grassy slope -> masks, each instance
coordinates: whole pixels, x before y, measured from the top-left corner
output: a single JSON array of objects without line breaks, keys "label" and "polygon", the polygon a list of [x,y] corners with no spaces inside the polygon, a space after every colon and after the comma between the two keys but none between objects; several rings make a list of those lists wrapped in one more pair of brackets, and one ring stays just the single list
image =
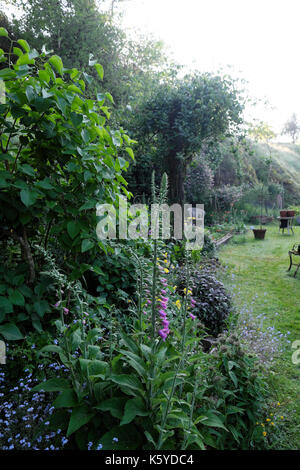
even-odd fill
[{"label": "grassy slope", "polygon": [[[273,167],[274,170],[273,175],[277,180],[285,185],[290,191],[296,195],[296,199],[300,199],[300,146],[295,144],[273,143],[270,146],[271,154],[274,162]],[[267,147],[263,144],[256,144],[255,147],[258,156],[263,156],[269,154]]]},{"label": "grassy slope", "polygon": [[[295,242],[300,242],[300,227],[295,227],[295,236],[282,235],[278,233],[278,226],[268,226],[265,241],[254,240],[252,230],[246,234],[246,242],[242,244],[236,244],[232,242],[220,249],[220,260],[229,267],[229,273],[235,273],[234,280],[226,279],[231,289],[234,282],[240,289],[237,302],[242,304],[246,302],[250,304],[256,294],[257,296],[253,305],[255,315],[263,313],[267,316],[267,323],[284,333],[291,331],[290,341],[300,340],[300,269],[295,279],[293,276],[294,266],[290,275],[287,271],[289,265],[288,258],[288,251]],[[268,437],[270,446],[279,449],[300,449],[300,367],[293,364],[291,360],[292,351],[289,345],[287,351],[273,364],[273,370],[270,374],[271,395],[270,410],[273,403],[280,402],[280,412],[285,416],[281,426],[272,428],[272,432]],[[275,316],[276,311],[280,315]]]},{"label": "grassy slope", "polygon": [[293,178],[295,178],[300,185],[300,146],[295,144],[289,144],[275,143],[271,145],[273,158],[283,167],[290,173]]}]

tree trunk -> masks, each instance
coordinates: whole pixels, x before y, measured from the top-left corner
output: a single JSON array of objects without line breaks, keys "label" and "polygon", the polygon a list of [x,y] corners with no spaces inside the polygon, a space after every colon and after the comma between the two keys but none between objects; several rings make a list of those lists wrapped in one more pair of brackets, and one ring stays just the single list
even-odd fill
[{"label": "tree trunk", "polygon": [[175,154],[170,154],[167,159],[167,170],[169,181],[169,195],[170,203],[177,203],[183,206],[185,197],[184,189],[184,185],[186,174],[186,163],[183,159],[178,159]]}]

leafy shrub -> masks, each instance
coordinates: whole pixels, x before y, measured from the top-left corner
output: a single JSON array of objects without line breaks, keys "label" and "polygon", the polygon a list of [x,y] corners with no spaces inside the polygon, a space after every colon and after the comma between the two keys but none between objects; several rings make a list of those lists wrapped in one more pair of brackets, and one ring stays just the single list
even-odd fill
[{"label": "leafy shrub", "polygon": [[210,367],[209,378],[209,392],[211,404],[215,407],[216,411],[221,413],[224,418],[224,427],[230,432],[226,432],[222,429],[218,429],[217,433],[217,447],[220,449],[250,449],[257,445],[263,441],[263,429],[258,422],[263,414],[263,406],[266,393],[266,386],[255,358],[245,353],[241,346],[237,335],[233,333],[229,334],[225,333],[220,335],[217,341],[217,345],[213,352],[214,362]]},{"label": "leafy shrub", "polygon": [[[7,254],[0,276],[0,325],[0,336],[7,340],[20,339],[31,327],[40,332],[53,310],[50,303],[54,300],[50,285],[43,285],[43,259],[35,249],[35,245],[50,247],[61,270],[67,273],[70,280],[80,280],[90,294],[101,297],[104,305],[110,291],[109,286],[104,297],[98,286],[118,284],[120,289],[126,289],[134,281],[131,276],[132,266],[128,266],[127,255],[112,256],[115,248],[97,240],[95,229],[97,224],[96,203],[106,203],[117,204],[120,193],[130,197],[122,174],[129,166],[126,156],[134,157],[130,146],[133,141],[121,129],[113,130],[106,124],[110,116],[109,106],[114,100],[109,93],[98,93],[94,99],[85,96],[86,86],[91,84],[93,77],[74,68],[66,70],[59,56],[50,56],[45,49],[40,54],[24,40],[12,41],[6,30],[1,28],[0,35],[9,42],[14,54],[14,62],[9,54],[0,49],[0,78],[5,84],[5,99],[0,105],[0,194],[1,214],[0,243],[2,252]],[[102,79],[103,75],[102,66],[91,59],[89,64]],[[112,259],[104,276],[101,267],[105,263],[107,254]],[[122,277],[115,274],[126,271],[129,275]]]},{"label": "leafy shrub", "polygon": [[[216,336],[224,329],[225,321],[229,314],[231,309],[231,304],[230,297],[221,281],[217,280],[215,276],[207,269],[203,268],[204,269],[191,271],[190,280],[191,289],[193,293],[193,297],[196,302],[195,308],[193,312],[205,326],[209,334]],[[182,269],[178,271],[177,285],[179,293],[183,292],[184,287],[186,280],[186,276],[185,271]]]}]

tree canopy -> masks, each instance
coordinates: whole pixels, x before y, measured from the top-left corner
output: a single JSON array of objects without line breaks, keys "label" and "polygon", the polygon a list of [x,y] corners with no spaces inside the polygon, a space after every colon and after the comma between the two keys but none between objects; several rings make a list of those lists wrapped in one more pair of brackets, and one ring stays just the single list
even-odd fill
[{"label": "tree canopy", "polygon": [[184,181],[188,164],[204,145],[214,144],[216,140],[226,137],[242,122],[241,116],[243,108],[243,104],[240,94],[232,80],[215,75],[195,73],[187,76],[182,80],[177,80],[167,84],[163,83],[158,87],[153,96],[137,108],[135,125],[142,144],[141,153],[148,147],[147,158],[149,163],[149,146],[151,146],[151,158],[153,166],[159,162],[162,169],[168,173],[170,181],[170,200],[182,203],[184,199]]}]

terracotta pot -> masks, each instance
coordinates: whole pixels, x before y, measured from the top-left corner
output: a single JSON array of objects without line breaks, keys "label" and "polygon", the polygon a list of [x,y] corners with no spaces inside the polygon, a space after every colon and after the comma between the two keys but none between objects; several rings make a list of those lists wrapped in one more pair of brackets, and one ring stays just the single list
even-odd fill
[{"label": "terracotta pot", "polygon": [[253,234],[254,232],[255,239],[264,239],[265,237],[266,229],[253,229]]},{"label": "terracotta pot", "polygon": [[295,211],[291,210],[290,210],[288,211],[287,212],[287,217],[294,217],[295,215]]},{"label": "terracotta pot", "polygon": [[280,211],[280,217],[287,217],[287,211]]}]

